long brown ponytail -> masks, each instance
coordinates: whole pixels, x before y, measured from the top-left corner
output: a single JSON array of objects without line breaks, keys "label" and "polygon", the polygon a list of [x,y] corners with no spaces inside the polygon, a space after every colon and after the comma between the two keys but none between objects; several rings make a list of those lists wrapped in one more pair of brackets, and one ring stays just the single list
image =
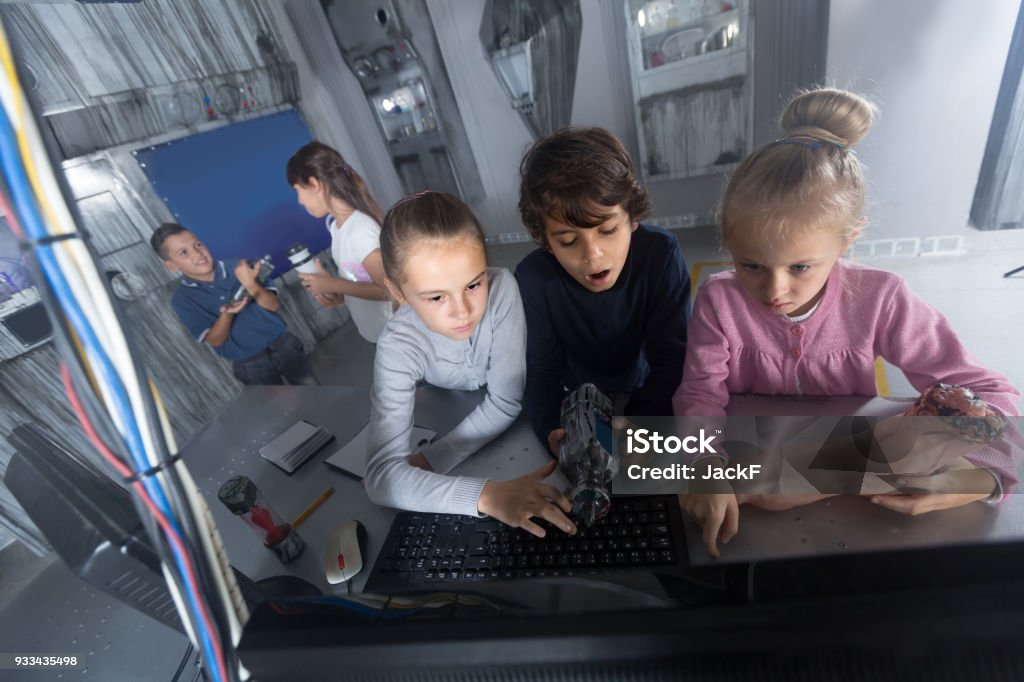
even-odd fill
[{"label": "long brown ponytail", "polygon": [[292,155],[287,164],[286,172],[289,185],[308,186],[310,178],[315,178],[326,187],[329,194],[344,201],[357,210],[369,215],[379,224],[383,222],[383,212],[361,177],[343,158],[336,150],[319,142],[309,142]]}]

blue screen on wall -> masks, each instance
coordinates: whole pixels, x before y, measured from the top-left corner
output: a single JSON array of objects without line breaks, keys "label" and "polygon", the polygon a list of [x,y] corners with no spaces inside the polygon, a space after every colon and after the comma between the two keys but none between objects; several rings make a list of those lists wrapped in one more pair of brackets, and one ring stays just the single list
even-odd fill
[{"label": "blue screen on wall", "polygon": [[214,258],[234,263],[239,258],[256,259],[267,253],[272,256],[277,276],[291,267],[285,255],[288,246],[301,241],[315,253],[329,246],[330,238],[322,220],[313,218],[296,201],[295,192],[286,182],[286,162],[297,149],[312,139],[297,110],[290,110],[230,125],[163,144],[137,150],[136,157],[158,195],[163,199],[177,222],[194,231],[210,250]]},{"label": "blue screen on wall", "polygon": [[28,268],[18,241],[8,224],[6,217],[0,215],[0,303],[6,301],[15,294],[28,288],[33,285]]}]

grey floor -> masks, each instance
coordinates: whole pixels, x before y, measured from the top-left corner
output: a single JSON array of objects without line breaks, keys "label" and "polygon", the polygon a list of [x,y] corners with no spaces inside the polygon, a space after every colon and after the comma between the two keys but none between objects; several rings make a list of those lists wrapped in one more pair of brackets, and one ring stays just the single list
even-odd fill
[{"label": "grey floor", "polygon": [[[1001,274],[1024,264],[1024,229],[992,233],[970,233],[965,236],[963,253],[908,258],[894,257],[857,260],[897,272],[906,278],[912,289],[947,316],[965,344],[983,363],[1006,374],[1014,385],[1024,387],[1024,360],[1019,350],[1024,334],[1024,272],[1012,278],[1003,278]],[[314,369],[323,384],[369,386],[372,380],[374,347],[359,336],[350,324],[322,341],[312,355]],[[0,549],[0,605],[10,604],[34,578],[47,571],[55,558],[34,556],[19,543],[15,542]],[[699,269],[698,282],[724,266],[712,265],[723,260],[715,231],[709,228],[693,228],[677,231],[690,269]],[[511,268],[534,247],[531,243],[489,247],[488,255],[490,265]],[[910,395],[914,391],[900,373],[888,368],[887,375],[891,395]]]}]

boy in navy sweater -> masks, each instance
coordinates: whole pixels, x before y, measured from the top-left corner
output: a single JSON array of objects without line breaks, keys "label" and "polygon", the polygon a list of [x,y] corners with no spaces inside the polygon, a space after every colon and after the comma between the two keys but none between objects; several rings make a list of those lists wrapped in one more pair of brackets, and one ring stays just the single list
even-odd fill
[{"label": "boy in navy sweater", "polygon": [[565,432],[559,427],[560,405],[566,391],[588,381],[612,395],[630,394],[623,414],[641,416],[672,415],[672,396],[682,379],[691,284],[677,238],[661,228],[639,224],[650,211],[649,193],[637,182],[628,153],[615,137],[601,128],[564,129],[536,142],[521,163],[520,211],[525,225],[540,247],[520,262],[516,270],[527,321],[527,377],[524,404],[537,437],[556,455]]}]

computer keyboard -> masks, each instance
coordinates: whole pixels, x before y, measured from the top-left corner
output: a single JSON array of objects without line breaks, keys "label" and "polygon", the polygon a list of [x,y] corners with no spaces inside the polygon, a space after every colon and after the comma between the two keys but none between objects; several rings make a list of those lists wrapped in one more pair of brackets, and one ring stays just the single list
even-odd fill
[{"label": "computer keyboard", "polygon": [[542,520],[537,521],[548,532],[545,538],[539,538],[522,529],[511,528],[493,519],[458,515],[402,512],[395,518],[365,588],[369,592],[388,593],[400,590],[440,588],[457,583],[589,575],[675,565],[684,546],[682,520],[675,496],[637,496],[633,497],[613,497],[610,512],[590,528],[581,528],[571,536]]}]

